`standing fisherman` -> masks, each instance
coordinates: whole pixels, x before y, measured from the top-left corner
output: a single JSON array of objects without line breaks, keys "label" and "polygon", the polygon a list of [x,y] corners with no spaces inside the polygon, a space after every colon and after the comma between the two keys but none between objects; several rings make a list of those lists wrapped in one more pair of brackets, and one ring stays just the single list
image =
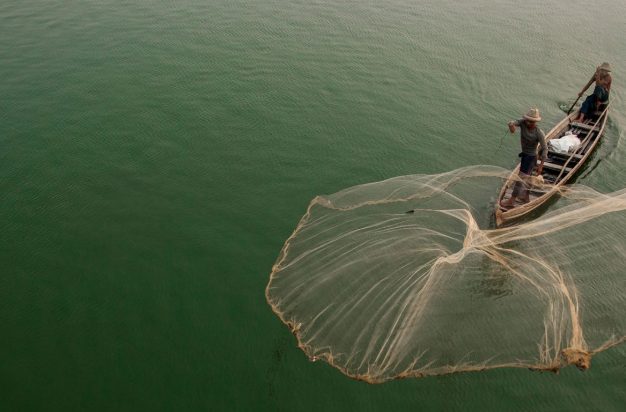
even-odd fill
[{"label": "standing fisherman", "polygon": [[548,152],[544,132],[536,126],[536,123],[542,119],[537,108],[531,108],[525,116],[521,119],[509,122],[508,125],[510,133],[515,133],[516,127],[520,127],[521,147],[522,151],[519,155],[521,159],[519,174],[519,180],[515,183],[511,197],[505,202],[501,203],[501,207],[508,208],[514,207],[516,199],[523,192],[521,200],[526,204],[529,200],[529,183],[528,181],[537,162],[537,146],[540,145],[541,149],[541,163],[538,168],[537,174],[541,175]]}]

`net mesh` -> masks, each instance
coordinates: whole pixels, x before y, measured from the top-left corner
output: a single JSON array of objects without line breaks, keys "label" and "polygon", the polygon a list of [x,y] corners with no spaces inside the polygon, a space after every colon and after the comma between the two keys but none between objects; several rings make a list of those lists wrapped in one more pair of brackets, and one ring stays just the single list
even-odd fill
[{"label": "net mesh", "polygon": [[553,371],[572,363],[582,369],[589,368],[592,355],[626,340],[626,328],[623,261],[626,256],[626,190],[604,195],[581,185],[568,186],[543,216],[504,229],[486,229],[493,226],[493,206],[498,189],[511,172],[497,167],[473,166],[438,175],[409,175],[349,188],[329,196],[316,197],[283,248],[273,268],[266,291],[267,303],[296,336],[300,348],[313,360],[323,359],[350,377],[374,383],[396,379],[511,366]]}]

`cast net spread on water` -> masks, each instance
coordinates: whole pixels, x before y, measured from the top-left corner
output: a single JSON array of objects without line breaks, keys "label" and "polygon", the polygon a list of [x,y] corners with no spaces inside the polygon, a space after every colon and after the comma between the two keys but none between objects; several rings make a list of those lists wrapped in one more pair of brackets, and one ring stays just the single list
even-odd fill
[{"label": "cast net spread on water", "polygon": [[503,229],[490,229],[496,192],[511,172],[497,167],[475,166],[437,175],[411,175],[353,187],[328,196],[317,196],[284,246],[270,276],[266,294],[269,305],[296,336],[299,346],[312,360],[323,359],[351,377],[369,382],[504,367],[520,367],[554,371],[571,363],[586,370],[594,354],[626,340],[626,307],[624,259],[626,255],[626,190],[604,195],[581,185],[568,186],[545,215]]}]

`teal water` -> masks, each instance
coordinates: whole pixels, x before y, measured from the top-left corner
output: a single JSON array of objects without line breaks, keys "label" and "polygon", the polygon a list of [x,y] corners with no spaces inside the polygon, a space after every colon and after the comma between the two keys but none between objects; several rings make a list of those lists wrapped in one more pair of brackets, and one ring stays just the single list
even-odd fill
[{"label": "teal water", "polygon": [[606,138],[577,180],[604,192],[626,187],[623,92],[626,61],[626,4],[617,0],[598,2],[462,2],[264,1],[99,2],[6,0],[0,4],[0,296],[0,404],[3,410],[399,410],[621,410],[626,402],[626,350],[623,345],[598,355],[585,374],[569,367],[557,375],[507,369],[395,382],[375,386],[353,381],[326,364],[309,362],[265,302],[264,289],[280,248],[315,195],[404,174],[439,173],[474,163],[514,167],[519,142],[509,137],[498,150],[506,122],[535,105],[542,110],[545,130],[564,115],[558,105],[572,102],[599,62],[610,61],[614,68],[611,112]]}]

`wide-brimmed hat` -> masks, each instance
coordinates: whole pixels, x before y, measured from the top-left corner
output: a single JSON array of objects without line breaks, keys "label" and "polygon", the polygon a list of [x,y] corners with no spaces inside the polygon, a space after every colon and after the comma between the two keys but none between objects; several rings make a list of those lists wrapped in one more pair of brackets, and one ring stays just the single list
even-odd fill
[{"label": "wide-brimmed hat", "polygon": [[541,117],[538,108],[530,108],[528,112],[523,116],[524,118],[525,119],[530,121],[537,122],[541,120]]},{"label": "wide-brimmed hat", "polygon": [[600,70],[606,71],[607,72],[611,72],[612,70],[611,66],[608,62],[604,62],[597,68]]}]

